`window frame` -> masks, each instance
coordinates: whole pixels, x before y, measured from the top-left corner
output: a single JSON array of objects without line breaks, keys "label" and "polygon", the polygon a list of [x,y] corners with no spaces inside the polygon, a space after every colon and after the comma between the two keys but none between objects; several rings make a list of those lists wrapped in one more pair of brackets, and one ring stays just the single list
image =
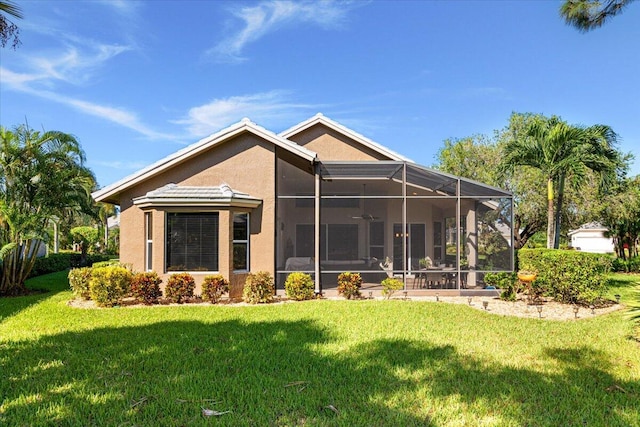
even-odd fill
[{"label": "window frame", "polygon": [[[233,272],[246,272],[250,271],[250,234],[251,236],[250,227],[250,213],[246,212],[233,212],[231,218],[233,226],[232,233],[232,268]],[[235,249],[236,245],[243,245],[246,247],[245,252],[245,268],[236,268],[236,264]],[[242,216],[245,215],[245,225],[246,235],[244,239],[236,239],[236,216]]]},{"label": "window frame", "polygon": [[145,230],[145,270],[148,272],[153,270],[153,219],[152,212],[145,212],[144,216]]},{"label": "window frame", "polygon": [[[219,211],[198,211],[194,212],[188,211],[168,211],[165,215],[165,225],[164,236],[165,240],[164,269],[165,273],[187,272],[196,273],[218,273],[220,270],[220,220],[221,216]],[[215,236],[216,246],[213,247],[215,255],[215,269],[209,270],[191,269],[185,264],[185,270],[170,269],[169,260],[170,262],[170,248],[169,223],[173,215],[174,216],[179,216],[181,215],[188,215],[205,216],[209,215],[216,218],[216,228],[213,232]],[[202,229],[199,237],[202,238]],[[187,253],[185,251],[185,258],[187,257]]]}]

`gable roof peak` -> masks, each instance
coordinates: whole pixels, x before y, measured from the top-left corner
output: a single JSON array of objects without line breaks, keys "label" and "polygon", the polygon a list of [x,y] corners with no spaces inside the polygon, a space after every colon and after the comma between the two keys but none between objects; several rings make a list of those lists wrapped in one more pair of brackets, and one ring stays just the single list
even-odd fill
[{"label": "gable roof peak", "polygon": [[317,113],[316,115],[286,130],[279,133],[278,136],[289,139],[293,136],[306,130],[317,124],[321,124],[337,132],[342,134],[364,146],[387,157],[391,160],[398,161],[404,161],[413,162],[412,160],[382,145],[328,117],[321,113]]},{"label": "gable roof peak", "polygon": [[276,134],[272,131],[258,125],[246,118],[196,142],[118,181],[92,193],[94,200],[99,201],[115,201],[117,194],[132,186],[152,177],[189,159],[246,131],[247,131],[310,162],[316,162],[317,154],[312,151]]}]

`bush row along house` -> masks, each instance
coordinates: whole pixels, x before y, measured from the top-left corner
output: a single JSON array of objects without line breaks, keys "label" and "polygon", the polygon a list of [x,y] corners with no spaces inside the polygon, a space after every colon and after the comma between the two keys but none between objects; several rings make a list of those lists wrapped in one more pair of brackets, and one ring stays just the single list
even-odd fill
[{"label": "bush row along house", "polygon": [[484,287],[482,279],[487,272],[513,271],[512,216],[512,195],[506,191],[424,167],[322,115],[318,114],[278,134],[244,119],[94,193],[94,200],[120,205],[120,258],[138,271],[155,271],[166,278],[173,272],[190,271],[200,284],[204,276],[216,272],[228,277],[236,296],[248,272],[267,271],[274,275],[279,290],[292,270],[305,272],[314,277],[316,292],[335,292],[337,274],[348,271],[362,274],[365,289],[377,290],[385,277],[397,277],[404,281],[405,291],[431,293],[436,290],[459,294],[482,291]]}]

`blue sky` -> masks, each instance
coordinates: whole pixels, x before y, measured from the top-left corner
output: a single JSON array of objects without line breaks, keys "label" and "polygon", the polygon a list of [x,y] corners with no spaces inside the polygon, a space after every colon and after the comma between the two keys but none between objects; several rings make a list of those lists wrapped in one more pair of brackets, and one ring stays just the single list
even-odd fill
[{"label": "blue sky", "polygon": [[[100,185],[105,186],[245,117],[277,133],[319,112],[428,167],[445,139],[490,133],[506,125],[512,111],[559,115],[571,124],[608,124],[620,135],[622,151],[640,153],[640,4],[634,3],[602,28],[585,34],[565,25],[558,15],[559,1],[386,1],[308,2],[273,1],[259,2],[159,1],[17,1],[26,18],[18,22],[22,44],[17,50],[0,49],[0,124],[9,128],[27,121],[32,128],[69,132],[79,139]],[[640,174],[640,158],[633,163],[632,174]]]}]

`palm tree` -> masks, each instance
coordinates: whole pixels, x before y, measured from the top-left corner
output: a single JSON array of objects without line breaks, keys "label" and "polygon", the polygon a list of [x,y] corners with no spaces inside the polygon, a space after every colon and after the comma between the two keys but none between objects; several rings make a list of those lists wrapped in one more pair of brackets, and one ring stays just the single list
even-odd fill
[{"label": "palm tree", "polygon": [[[525,137],[508,141],[503,148],[503,153],[500,169],[503,173],[514,169],[518,166],[526,166],[538,169],[542,172],[547,182],[547,248],[559,246],[560,214],[562,210],[565,181],[577,189],[583,184],[588,169],[598,174],[602,188],[612,181],[619,165],[619,152],[612,147],[616,141],[616,135],[608,126],[598,125],[589,127],[571,126],[554,115],[552,118],[537,117],[527,126]],[[554,204],[557,211],[557,217],[554,213]],[[557,188],[557,201],[554,193]]]},{"label": "palm tree", "polygon": [[106,203],[99,202],[97,207],[98,209],[98,217],[100,221],[104,227],[104,247],[106,251],[108,244],[109,233],[108,226],[108,218],[114,215],[116,215],[117,211],[115,205]]},{"label": "palm tree", "polygon": [[595,0],[566,0],[560,8],[560,15],[564,18],[566,23],[575,27],[584,32],[600,27],[610,18],[620,13],[632,0],[609,0],[605,1]]},{"label": "palm tree", "polygon": [[14,2],[6,0],[4,1],[0,1],[0,45],[4,48],[9,39],[13,38],[12,47],[15,49],[20,43],[18,35],[19,35],[19,30],[17,26],[5,16],[5,14],[19,19],[23,18],[21,10]]},{"label": "palm tree", "polygon": [[90,170],[84,166],[84,154],[77,140],[71,135],[56,131],[42,132],[33,131],[26,126],[18,126],[12,132],[0,126],[0,222],[4,239],[1,246],[9,249],[5,249],[2,266],[3,274],[0,283],[0,294],[19,294],[25,292],[24,283],[34,265],[38,249],[47,236],[46,231],[48,222],[62,211],[71,207],[77,207],[87,212],[91,211],[92,203],[90,192],[95,186],[95,180]]}]

